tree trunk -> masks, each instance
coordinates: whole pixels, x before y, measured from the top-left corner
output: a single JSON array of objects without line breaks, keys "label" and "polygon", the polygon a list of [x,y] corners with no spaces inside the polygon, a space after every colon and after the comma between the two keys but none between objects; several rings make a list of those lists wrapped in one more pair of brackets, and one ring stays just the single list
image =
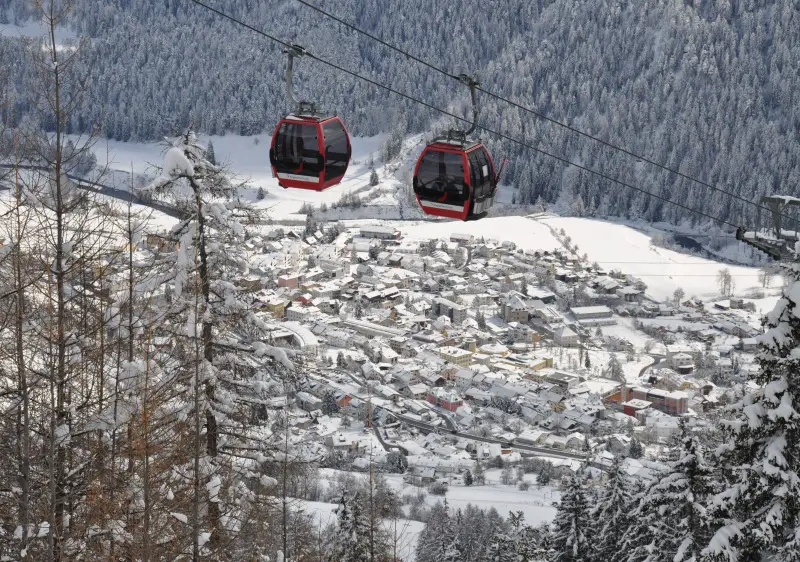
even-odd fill
[{"label": "tree trunk", "polygon": [[[200,187],[194,178],[189,178],[196,197],[196,206],[198,230],[199,274],[201,284],[202,306],[202,337],[203,357],[208,366],[213,365],[213,321],[209,318],[211,291],[211,282],[208,267],[208,259],[205,234],[205,221],[200,194]],[[212,459],[216,459],[218,455],[218,433],[217,420],[213,410],[216,389],[214,381],[206,377],[204,380],[206,400],[206,454]],[[210,546],[214,548],[218,547],[221,541],[219,498],[209,498],[208,510],[209,516],[209,529],[211,533]]]}]

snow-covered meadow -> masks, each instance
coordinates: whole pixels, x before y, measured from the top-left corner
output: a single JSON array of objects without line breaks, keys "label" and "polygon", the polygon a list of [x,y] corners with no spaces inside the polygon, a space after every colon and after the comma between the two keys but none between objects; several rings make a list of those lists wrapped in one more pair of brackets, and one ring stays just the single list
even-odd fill
[{"label": "snow-covered meadow", "polygon": [[[509,512],[523,512],[525,523],[535,526],[552,520],[556,512],[556,505],[560,498],[559,490],[551,486],[536,487],[534,475],[527,476],[531,486],[527,491],[521,491],[514,485],[500,485],[500,469],[486,470],[487,485],[466,487],[460,484],[452,484],[445,496],[426,495],[425,500],[426,505],[431,506],[438,502],[446,501],[451,513],[464,508],[469,504],[485,510],[493,508],[503,517],[507,517]],[[424,526],[423,522],[402,518],[396,521],[398,555],[405,560],[413,560],[418,536]],[[336,520],[335,508],[337,504],[317,501],[295,500],[298,508],[312,515],[320,526],[324,528]],[[413,495],[425,490],[404,482],[401,475],[390,474],[382,476],[398,496]],[[321,469],[320,474],[320,483],[327,488],[332,485],[338,471],[330,469]],[[395,521],[386,521],[387,531],[393,534]],[[364,479],[369,477],[365,474],[360,474]]]}]

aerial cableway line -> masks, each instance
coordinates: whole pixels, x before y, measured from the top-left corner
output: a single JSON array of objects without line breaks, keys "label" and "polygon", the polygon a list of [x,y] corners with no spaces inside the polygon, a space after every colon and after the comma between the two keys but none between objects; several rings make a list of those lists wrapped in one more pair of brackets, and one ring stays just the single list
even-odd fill
[{"label": "aerial cableway line", "polygon": [[[478,128],[496,137],[513,143],[519,146],[543,155],[626,188],[654,198],[715,222],[721,225],[726,225],[736,229],[740,226],[704,211],[689,206],[685,204],[646,190],[629,183],[547,151],[534,145],[479,124]],[[338,71],[446,116],[462,121],[468,121],[468,119],[424,101],[348,69],[312,53],[306,53],[306,56]],[[234,23],[252,31],[288,49],[291,44],[246,23],[199,0],[188,0],[194,4],[212,12]]]},{"label": "aerial cableway line", "polygon": [[[697,184],[753,207],[760,211],[774,214],[775,210],[769,206],[745,198],[732,192],[658,162],[653,159],[611,142],[547,115],[504,96],[485,89],[482,85],[478,85],[476,90],[490,97],[543,120],[604,146],[673,174],[680,178]],[[460,75],[452,73],[387,41],[345,20],[306,0],[295,0],[299,3],[336,22],[402,55],[442,75],[454,80],[461,81]],[[800,219],[782,213],[782,218],[798,224]]]}]

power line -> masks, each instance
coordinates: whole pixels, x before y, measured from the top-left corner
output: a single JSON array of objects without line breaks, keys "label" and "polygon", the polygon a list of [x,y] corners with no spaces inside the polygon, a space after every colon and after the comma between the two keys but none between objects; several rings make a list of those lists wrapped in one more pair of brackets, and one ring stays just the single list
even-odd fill
[{"label": "power line", "polygon": [[[488,96],[532,115],[538,118],[566,129],[581,136],[676,175],[681,178],[698,184],[753,206],[763,211],[772,212],[769,208],[724,189],[684,173],[676,169],[660,163],[652,159],[610,142],[547,115],[503,96],[492,92],[479,85],[476,89]],[[453,74],[382,39],[369,32],[364,30],[305,0],[295,0],[301,4],[333,20],[358,33],[363,35],[400,54],[422,65],[451,79],[460,80],[458,75]],[[800,221],[792,216],[780,214],[780,216],[796,223]]]},{"label": "power line", "polygon": [[[535,146],[484,126],[479,126],[479,128],[493,135],[569,165],[625,187],[676,206],[719,223],[738,229],[738,225],[705,212],[690,207],[684,204],[650,192],[628,183],[546,151]],[[305,55],[327,66],[413,102],[450,117],[463,121],[468,120],[451,112],[437,107],[431,104],[333,63],[314,54],[307,52]],[[290,44],[249,25],[230,15],[211,7],[199,0],[189,0],[193,3],[211,11],[232,22],[242,26],[287,48]]]},{"label": "power line", "polygon": [[[721,267],[719,262],[704,263],[690,262],[672,262],[668,261],[660,262],[625,261],[610,261],[588,260],[592,263],[603,264],[630,264],[653,265],[662,265],[660,266],[676,265],[711,266]],[[697,258],[701,260],[705,258]],[[744,267],[751,267],[749,266],[741,266]]]}]

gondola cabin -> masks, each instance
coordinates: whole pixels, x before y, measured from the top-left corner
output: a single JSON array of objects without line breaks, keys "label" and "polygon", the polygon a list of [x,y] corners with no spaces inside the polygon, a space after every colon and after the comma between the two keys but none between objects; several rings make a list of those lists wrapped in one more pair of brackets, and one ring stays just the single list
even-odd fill
[{"label": "gondola cabin", "polygon": [[413,181],[413,189],[419,203],[425,214],[464,220],[483,217],[493,205],[497,182],[494,166],[491,156],[483,144],[472,141],[460,142],[443,139],[438,139],[424,149],[416,165]]},{"label": "gondola cabin", "polygon": [[287,188],[296,188],[321,191],[340,183],[347,169],[352,150],[348,133],[343,121],[337,116],[325,117],[290,114],[281,120],[274,131],[270,151],[270,161],[274,175],[277,179],[280,186]]}]

